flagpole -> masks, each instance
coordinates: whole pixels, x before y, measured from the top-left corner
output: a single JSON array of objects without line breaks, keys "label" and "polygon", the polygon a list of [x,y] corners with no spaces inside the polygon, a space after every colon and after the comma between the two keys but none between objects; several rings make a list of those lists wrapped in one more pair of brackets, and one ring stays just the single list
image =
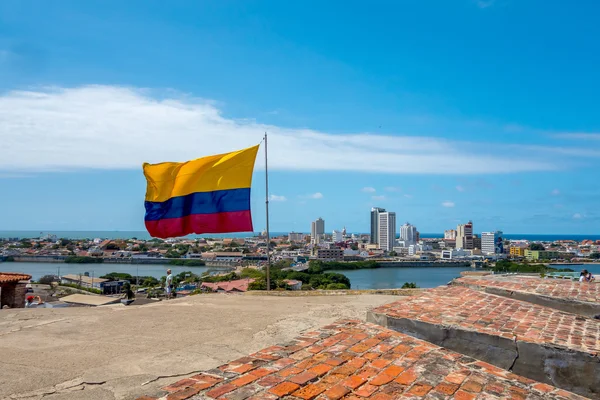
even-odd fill
[{"label": "flagpole", "polygon": [[265,148],[265,180],[266,196],[265,200],[266,210],[266,230],[267,268],[266,275],[267,287],[267,291],[270,291],[270,267],[271,263],[270,256],[270,243],[269,220],[269,200],[268,177],[268,172],[267,149],[267,133],[265,132],[264,140]]}]

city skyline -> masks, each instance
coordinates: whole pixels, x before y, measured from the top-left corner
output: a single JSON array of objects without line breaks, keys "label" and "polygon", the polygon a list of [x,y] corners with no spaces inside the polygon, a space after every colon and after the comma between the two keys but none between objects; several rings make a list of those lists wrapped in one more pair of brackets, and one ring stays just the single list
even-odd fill
[{"label": "city skyline", "polygon": [[[187,1],[151,4],[139,0],[95,2],[25,0],[0,4],[2,32],[0,44],[0,94],[0,189],[0,219],[5,230],[143,230],[145,181],[140,166],[144,162],[182,161],[256,145],[269,133],[270,225],[271,231],[304,231],[316,215],[322,215],[331,227],[368,232],[370,221],[364,210],[377,206],[396,211],[398,220],[414,222],[422,233],[441,232],[469,220],[477,221],[477,232],[600,234],[600,190],[592,175],[600,166],[600,117],[598,105],[600,54],[598,47],[600,3],[590,2],[576,6],[559,2],[529,1],[383,2],[367,9],[322,2],[315,9],[304,4],[263,0],[243,5]],[[265,228],[264,148],[260,149],[253,178],[251,204],[255,232]]]}]

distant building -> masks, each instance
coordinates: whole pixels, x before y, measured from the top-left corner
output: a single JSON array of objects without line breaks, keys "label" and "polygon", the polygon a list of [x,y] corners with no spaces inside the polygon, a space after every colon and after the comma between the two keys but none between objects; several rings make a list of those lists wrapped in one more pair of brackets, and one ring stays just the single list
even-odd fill
[{"label": "distant building", "polygon": [[318,248],[316,254],[317,260],[324,261],[342,261],[344,258],[344,250],[340,248],[327,249],[323,248]]},{"label": "distant building", "polygon": [[466,224],[462,224],[457,226],[456,244],[456,248],[469,249],[474,249],[473,238],[473,225],[471,221]]},{"label": "distant building", "polygon": [[451,259],[467,257],[471,255],[471,252],[463,249],[453,249],[451,250],[443,250],[441,253],[441,257],[442,259],[451,260]]},{"label": "distant building", "polygon": [[551,260],[557,258],[558,258],[559,253],[555,251],[537,250],[533,250],[525,249],[524,253],[526,259],[531,261],[534,260]]},{"label": "distant building", "polygon": [[500,254],[504,253],[503,235],[503,231],[496,231],[494,232],[483,232],[481,235],[481,250],[483,254]]},{"label": "distant building", "polygon": [[481,249],[482,245],[482,238],[475,234],[473,236],[473,249]]},{"label": "distant building", "polygon": [[451,230],[445,230],[444,235],[444,239],[451,240],[456,240],[457,235],[457,231],[453,229],[449,229]]},{"label": "distant building", "polygon": [[92,277],[83,275],[70,274],[61,276],[61,283],[72,284],[78,285],[83,287],[99,289],[103,289],[104,283],[110,280],[101,278],[96,277]]},{"label": "distant building", "polygon": [[379,224],[378,222],[379,231],[378,240],[379,248],[385,251],[392,251],[395,243],[396,237],[396,216],[395,212],[379,212]]},{"label": "distant building", "polygon": [[325,232],[325,221],[321,218],[319,218],[311,223],[311,242],[314,244],[319,243],[321,239]]},{"label": "distant building", "polygon": [[378,240],[379,238],[379,214],[386,211],[384,208],[374,207],[371,210],[370,244],[379,244]]},{"label": "distant building", "polygon": [[288,234],[288,241],[293,243],[294,242],[305,242],[306,239],[306,235],[302,233],[291,232],[289,233]]},{"label": "distant building", "polygon": [[400,236],[401,240],[405,242],[405,247],[416,244],[418,240],[418,235],[417,228],[413,225],[407,222],[400,227]]},{"label": "distant building", "polygon": [[341,231],[334,230],[332,233],[332,241],[336,243],[342,242],[343,240],[343,235]]},{"label": "distant building", "polygon": [[201,289],[207,291],[218,292],[222,293],[241,292],[245,292],[249,289],[249,284],[253,283],[256,279],[242,279],[240,280],[236,280],[225,282],[218,282],[214,283],[204,282],[201,285]]},{"label": "distant building", "polygon": [[524,257],[526,248],[525,247],[511,246],[510,249],[510,255],[516,257]]}]

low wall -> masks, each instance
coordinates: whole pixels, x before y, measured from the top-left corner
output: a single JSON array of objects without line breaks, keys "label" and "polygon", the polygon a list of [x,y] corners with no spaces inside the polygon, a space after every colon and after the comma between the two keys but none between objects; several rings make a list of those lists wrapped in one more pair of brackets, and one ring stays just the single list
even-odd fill
[{"label": "low wall", "polygon": [[278,296],[298,297],[305,296],[334,296],[357,295],[384,295],[407,296],[411,296],[416,295],[427,289],[374,289],[370,290],[301,290],[291,291],[287,290],[255,291],[249,291],[244,293],[245,295]]}]

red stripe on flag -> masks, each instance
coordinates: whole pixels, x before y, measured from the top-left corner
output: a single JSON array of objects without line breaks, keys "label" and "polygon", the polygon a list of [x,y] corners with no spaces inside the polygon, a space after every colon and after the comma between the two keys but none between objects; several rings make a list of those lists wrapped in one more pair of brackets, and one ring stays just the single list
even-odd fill
[{"label": "red stripe on flag", "polygon": [[152,237],[165,238],[184,236],[190,234],[219,233],[246,232],[253,232],[251,213],[249,209],[244,211],[225,212],[210,214],[196,214],[190,215],[180,218],[173,218],[150,221],[145,221],[146,228]]}]

